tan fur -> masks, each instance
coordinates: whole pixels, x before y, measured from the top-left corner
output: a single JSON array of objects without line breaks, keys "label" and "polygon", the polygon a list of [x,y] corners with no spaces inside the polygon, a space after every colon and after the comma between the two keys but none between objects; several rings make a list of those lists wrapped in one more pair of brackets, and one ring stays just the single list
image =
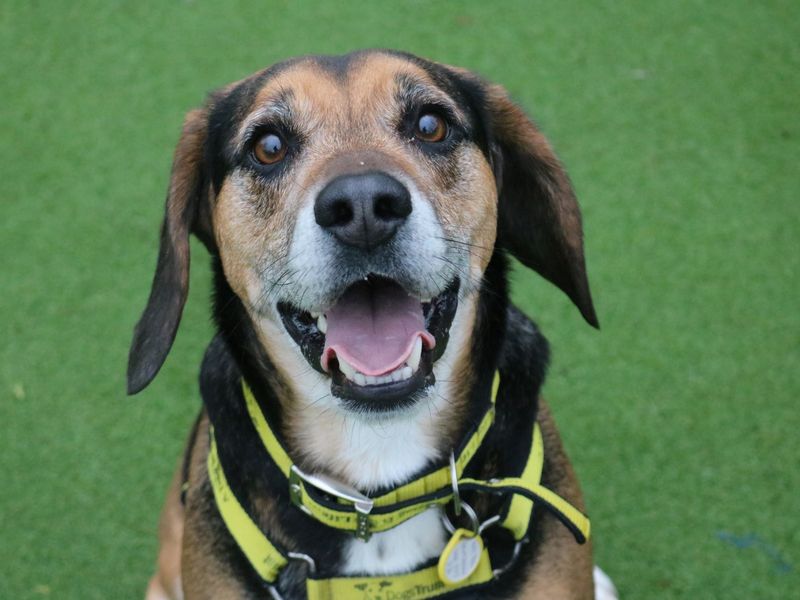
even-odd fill
[{"label": "tan fur", "polygon": [[[528,572],[528,577],[519,597],[526,600],[590,600],[594,598],[594,586],[592,576],[592,549],[590,540],[579,546],[565,527],[549,514],[545,514],[540,554],[532,568]],[[551,488],[583,512],[584,504],[578,481],[561,443],[560,437],[547,405],[541,398],[537,418],[542,430],[546,457],[554,477]]]},{"label": "tan fur", "polygon": [[187,600],[232,600],[244,597],[244,590],[224,565],[220,564],[215,558],[216,554],[214,548],[216,541],[202,511],[202,504],[199,499],[200,494],[208,490],[209,482],[206,464],[209,441],[209,423],[205,414],[198,425],[195,444],[191,452],[189,478],[189,489],[186,497],[185,524],[182,557],[182,570],[183,592]]},{"label": "tan fur", "polygon": [[[261,87],[239,131],[243,131],[280,97],[288,95],[293,114],[309,134],[315,133],[319,139],[304,150],[304,158],[293,170],[291,181],[280,191],[281,199],[253,199],[259,191],[243,178],[231,177],[225,182],[214,204],[215,237],[228,281],[239,297],[244,299],[254,321],[259,323],[258,336],[282,375],[273,383],[278,389],[302,376],[313,376],[304,360],[298,363],[296,353],[286,352],[282,325],[259,314],[259,304],[264,292],[260,274],[265,258],[286,256],[300,203],[312,200],[303,192],[320,188],[322,183],[344,173],[356,173],[378,167],[407,175],[431,203],[447,237],[462,241],[469,255],[468,272],[462,274],[463,284],[475,289],[490,258],[496,235],[497,199],[491,168],[477,148],[463,150],[458,160],[460,178],[449,188],[442,187],[442,179],[434,166],[423,160],[386,125],[398,117],[395,76],[401,74],[430,88],[430,95],[445,103],[453,103],[434,87],[425,71],[396,57],[371,56],[352,66],[346,80],[338,81],[311,61],[302,61],[286,69]],[[307,426],[311,421],[335,418],[318,407],[299,406],[293,399],[297,395],[288,390],[279,396],[284,410],[289,412],[287,436],[290,447],[303,456],[308,447],[304,435],[314,430],[314,441],[327,449],[321,456],[334,457],[347,427],[327,427],[318,431]],[[457,429],[467,388],[460,385],[451,404],[452,411],[433,420],[430,426],[444,432]],[[336,475],[346,475],[350,465],[319,464],[311,451],[312,464]],[[448,379],[463,382],[468,353],[466,349]],[[269,203],[268,217],[263,216],[258,206]],[[473,315],[467,321],[468,332],[472,328]]]}]

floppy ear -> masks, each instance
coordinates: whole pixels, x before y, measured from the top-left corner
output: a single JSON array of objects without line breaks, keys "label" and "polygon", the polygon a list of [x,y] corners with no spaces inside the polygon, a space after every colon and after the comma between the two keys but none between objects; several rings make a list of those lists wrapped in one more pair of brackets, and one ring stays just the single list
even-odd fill
[{"label": "floppy ear", "polygon": [[207,125],[207,112],[199,108],[188,113],[184,122],[182,133],[175,151],[172,172],[166,201],[165,214],[161,230],[159,255],[148,302],[135,329],[129,355],[127,378],[127,392],[134,395],[148,385],[156,375],[165,360],[174,340],[188,293],[189,277],[189,235],[197,218],[204,182],[202,166]]},{"label": "floppy ear", "polygon": [[580,210],[568,177],[549,143],[522,110],[510,100],[501,86],[489,86],[486,93],[490,124],[490,138],[499,198],[498,244],[506,249],[525,265],[533,269],[564,291],[578,308],[586,321],[595,327],[599,326],[593,305],[585,268]]}]

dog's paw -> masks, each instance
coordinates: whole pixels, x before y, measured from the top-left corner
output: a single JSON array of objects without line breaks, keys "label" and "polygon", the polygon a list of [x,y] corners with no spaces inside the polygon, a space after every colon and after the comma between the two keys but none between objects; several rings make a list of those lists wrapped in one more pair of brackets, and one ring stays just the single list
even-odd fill
[{"label": "dog's paw", "polygon": [[593,575],[595,587],[595,600],[618,600],[619,596],[615,586],[607,574],[597,566],[594,566]]}]

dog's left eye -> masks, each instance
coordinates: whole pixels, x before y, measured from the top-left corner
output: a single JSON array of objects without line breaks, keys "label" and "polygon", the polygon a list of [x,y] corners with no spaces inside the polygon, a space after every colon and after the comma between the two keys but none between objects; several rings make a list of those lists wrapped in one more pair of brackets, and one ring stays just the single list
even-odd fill
[{"label": "dog's left eye", "polygon": [[258,162],[267,165],[272,165],[282,160],[286,154],[286,143],[278,134],[271,132],[259,138],[254,147],[253,152]]},{"label": "dog's left eye", "polygon": [[441,142],[447,136],[448,130],[447,125],[444,119],[436,113],[429,112],[420,115],[415,128],[415,137],[422,141],[432,143]]}]

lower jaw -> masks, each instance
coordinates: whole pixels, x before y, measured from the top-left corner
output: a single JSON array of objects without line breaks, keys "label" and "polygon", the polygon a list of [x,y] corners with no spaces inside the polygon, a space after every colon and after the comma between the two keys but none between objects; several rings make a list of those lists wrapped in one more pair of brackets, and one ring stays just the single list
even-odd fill
[{"label": "lower jaw", "polygon": [[425,390],[436,384],[432,366],[432,358],[429,352],[424,352],[421,358],[419,368],[413,373],[411,377],[401,381],[377,385],[358,385],[346,379],[340,371],[335,370],[331,377],[331,392],[343,408],[352,412],[384,414],[399,412],[414,406],[425,394]]}]

